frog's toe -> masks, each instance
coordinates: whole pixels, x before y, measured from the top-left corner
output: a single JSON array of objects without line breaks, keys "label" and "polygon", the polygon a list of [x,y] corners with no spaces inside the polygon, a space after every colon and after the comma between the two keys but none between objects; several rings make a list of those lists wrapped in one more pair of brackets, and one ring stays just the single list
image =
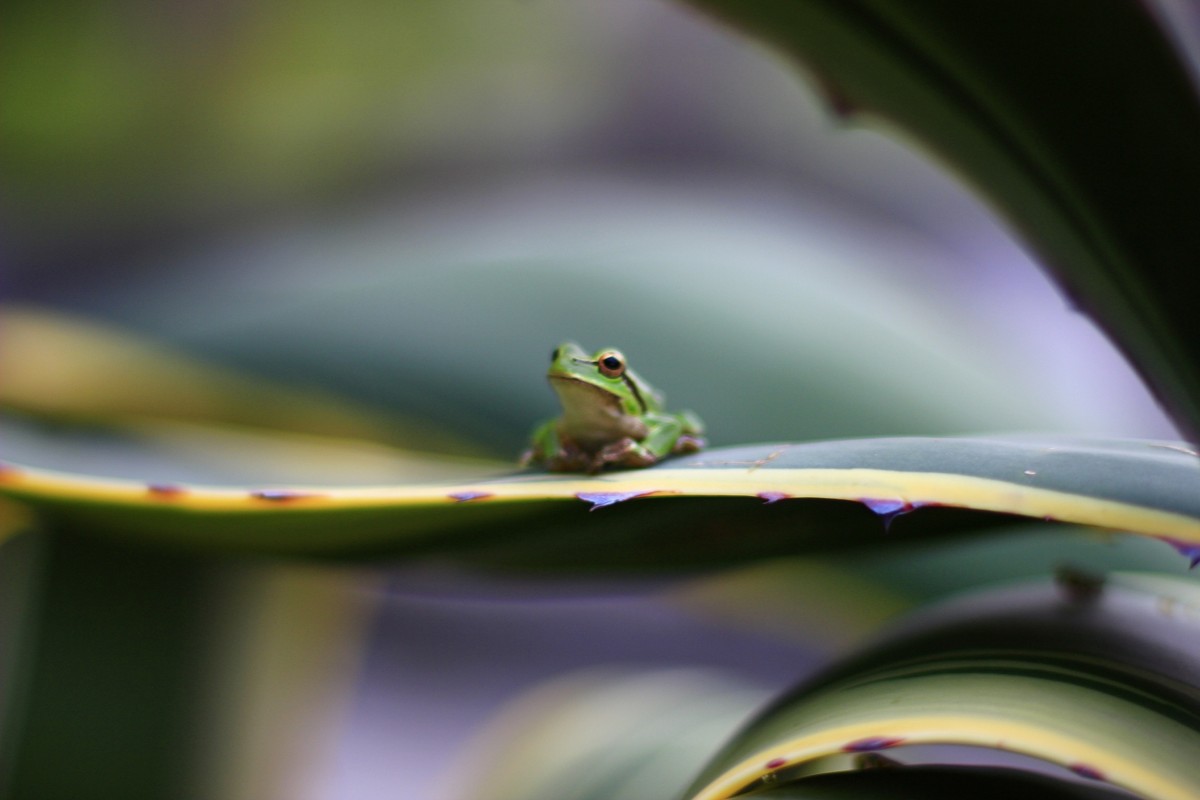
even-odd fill
[{"label": "frog's toe", "polygon": [[596,454],[596,471],[606,465],[611,465],[629,468],[645,467],[655,463],[658,459],[653,453],[631,438],[626,437],[603,448]]},{"label": "frog's toe", "polygon": [[679,437],[672,449],[672,453],[678,455],[698,452],[704,448],[707,444],[706,440],[700,437],[684,434]]},{"label": "frog's toe", "polygon": [[632,451],[624,455],[620,461],[620,465],[631,468],[638,468],[651,466],[659,460],[654,454],[644,449],[639,447],[637,451]]}]

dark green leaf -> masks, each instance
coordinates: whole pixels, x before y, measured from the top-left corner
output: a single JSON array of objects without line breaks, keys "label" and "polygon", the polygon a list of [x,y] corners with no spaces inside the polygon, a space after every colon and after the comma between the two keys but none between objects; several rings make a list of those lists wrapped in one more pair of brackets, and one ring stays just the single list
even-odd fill
[{"label": "dark green leaf", "polygon": [[1079,0],[1050,3],[963,3],[952,0],[690,0],[799,59],[815,73],[839,113],[885,118],[947,161],[990,199],[1026,237],[1072,300],[1108,330],[1182,426],[1194,434],[1200,426],[1200,323],[1191,292],[1181,290],[1200,244],[1196,213],[1200,205],[1200,107],[1193,84],[1145,4],[1116,0]]}]

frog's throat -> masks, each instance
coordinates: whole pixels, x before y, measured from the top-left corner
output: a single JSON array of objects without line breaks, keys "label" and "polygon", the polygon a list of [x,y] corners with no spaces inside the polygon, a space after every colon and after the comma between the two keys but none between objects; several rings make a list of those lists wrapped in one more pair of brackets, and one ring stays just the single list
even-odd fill
[{"label": "frog's throat", "polygon": [[550,383],[560,398],[563,410],[559,423],[559,432],[588,451],[593,451],[626,437],[639,441],[647,434],[647,426],[640,417],[626,413],[618,397],[603,389],[583,381],[564,376],[549,376]]}]

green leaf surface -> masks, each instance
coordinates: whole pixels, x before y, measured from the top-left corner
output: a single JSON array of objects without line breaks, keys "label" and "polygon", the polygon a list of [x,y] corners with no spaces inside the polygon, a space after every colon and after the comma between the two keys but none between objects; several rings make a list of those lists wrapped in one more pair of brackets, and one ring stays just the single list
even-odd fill
[{"label": "green leaf surface", "polygon": [[637,800],[661,796],[687,782],[716,748],[766,700],[765,691],[722,674],[700,669],[636,670],[609,667],[572,673],[538,686],[509,702],[478,735],[448,777],[455,786],[443,796],[465,800]]},{"label": "green leaf surface", "polygon": [[816,74],[836,110],[845,115],[883,118],[943,158],[994,203],[1023,234],[1076,305],[1094,316],[1128,355],[1182,427],[1194,433],[1200,426],[1200,324],[1189,292],[1180,291],[1180,276],[1200,250],[1200,227],[1194,222],[1200,203],[1200,109],[1194,85],[1146,5],[1118,0],[1079,0],[1051,3],[963,3],[952,0],[762,0],[691,0],[798,59]]},{"label": "green leaf surface", "polygon": [[1200,746],[1200,695],[1196,675],[1200,590],[1193,581],[1157,575],[1117,575],[1106,584],[1065,583],[1057,587],[1027,585],[967,596],[920,616],[857,658],[834,667],[776,704],[740,733],[711,764],[687,795],[697,800],[715,800],[785,783],[821,766],[821,759],[885,750],[902,763],[916,756],[915,744],[979,747],[1030,756],[1086,779],[1123,788],[1147,798],[1191,798],[1200,790],[1200,767],[1194,756]]},{"label": "green leaf surface", "polygon": [[809,551],[859,547],[915,536],[955,535],[1016,520],[1051,520],[1165,538],[1190,555],[1200,543],[1200,463],[1189,447],[1173,443],[1033,438],[891,438],[718,448],[644,469],[585,476],[525,472],[452,483],[354,487],[286,486],[214,487],[102,478],[10,465],[0,472],[0,492],[35,509],[57,525],[140,538],[150,542],[263,553],[344,556],[367,554],[412,555],[442,553],[499,566],[595,568],[629,567],[671,569]]},{"label": "green leaf surface", "polygon": [[221,572],[222,562],[178,553],[151,552],[96,538],[47,532],[45,536],[8,543],[2,552],[24,566],[23,587],[27,620],[19,635],[5,639],[6,659],[12,659],[13,676],[5,692],[0,728],[0,797],[118,797],[140,800],[190,795],[179,788],[196,784],[195,756],[211,706],[211,694],[203,676],[212,667],[213,621],[232,593]]},{"label": "green leaf surface", "polygon": [[220,424],[267,432],[301,432],[313,436],[404,444],[408,448],[448,454],[478,452],[424,418],[420,423],[345,400],[331,393],[252,377],[194,358],[162,344],[89,319],[46,310],[9,305],[0,308],[4,336],[0,338],[0,372],[6,376],[0,391],[0,407],[35,418],[70,424],[104,422]]}]

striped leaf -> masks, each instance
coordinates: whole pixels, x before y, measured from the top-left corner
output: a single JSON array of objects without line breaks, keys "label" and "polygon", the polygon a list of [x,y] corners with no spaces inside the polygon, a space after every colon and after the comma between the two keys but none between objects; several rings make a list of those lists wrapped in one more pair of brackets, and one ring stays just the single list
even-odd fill
[{"label": "striped leaf", "polygon": [[1200,794],[1200,692],[1194,667],[1200,657],[1200,589],[1191,581],[1159,575],[1117,574],[1107,585],[1069,580],[1058,587],[1023,586],[962,598],[925,614],[858,657],[829,670],[765,712],[719,754],[687,795],[694,800],[724,800],[751,790],[785,785],[798,776],[795,789],[777,796],[804,797],[804,775],[844,768],[847,755],[887,751],[888,758],[907,764],[922,759],[917,745],[962,746],[1036,758],[1050,768],[1097,784],[1120,787],[1146,798],[1185,800]]},{"label": "striped leaf", "polygon": [[468,561],[520,567],[673,569],[799,552],[851,548],[920,536],[961,535],[1000,523],[1049,520],[1162,538],[1192,557],[1200,552],[1200,462],[1186,445],[1162,443],[1044,438],[890,438],[720,448],[645,469],[586,476],[516,473],[463,482],[365,487],[269,486],[228,488],[101,478],[9,465],[0,472],[0,493],[28,505],[57,525],[204,548],[279,554],[324,555],[454,553]]}]

